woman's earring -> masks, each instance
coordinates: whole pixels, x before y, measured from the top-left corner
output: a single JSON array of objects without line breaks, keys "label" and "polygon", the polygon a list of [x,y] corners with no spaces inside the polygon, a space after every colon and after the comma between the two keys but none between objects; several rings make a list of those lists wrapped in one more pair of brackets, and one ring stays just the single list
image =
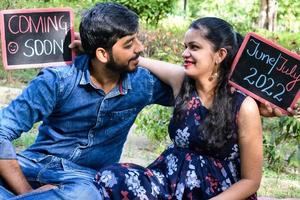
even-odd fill
[{"label": "woman's earring", "polygon": [[[218,77],[218,73],[216,72],[212,74],[208,79],[209,81],[213,81],[214,79]],[[218,64],[219,64],[216,60],[215,65],[216,68]],[[216,71],[215,69],[214,71]]]},{"label": "woman's earring", "polygon": [[218,77],[218,73],[217,72],[213,74],[207,79],[210,81],[212,81]]}]

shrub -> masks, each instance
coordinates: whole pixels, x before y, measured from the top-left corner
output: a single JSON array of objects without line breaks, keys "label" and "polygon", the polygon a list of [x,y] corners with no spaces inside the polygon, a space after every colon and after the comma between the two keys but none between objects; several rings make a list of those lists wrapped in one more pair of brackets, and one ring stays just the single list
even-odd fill
[{"label": "shrub", "polygon": [[182,58],[181,54],[183,50],[183,46],[182,43],[185,30],[179,29],[174,30],[169,30],[161,28],[160,28],[156,30],[147,30],[142,28],[139,34],[139,37],[145,48],[144,52],[143,53],[145,57],[150,57],[156,59],[178,64],[182,63]]},{"label": "shrub", "polygon": [[168,138],[168,131],[167,126],[169,123],[172,111],[172,109],[170,108],[165,107],[157,105],[152,105],[145,108],[144,108],[137,118],[135,122],[136,126],[136,132],[140,134],[144,134],[153,142],[159,144],[157,145],[165,146],[165,144]]},{"label": "shrub", "polygon": [[[153,58],[169,62],[176,63],[181,63],[182,61],[181,52],[182,54],[182,47],[183,36],[186,29],[181,27],[182,28],[172,28],[166,29],[160,28],[156,30],[150,30],[142,29],[139,34],[139,36],[145,48],[144,52],[144,56]],[[168,138],[168,131],[167,126],[169,122],[171,115],[172,109],[166,107],[155,105],[151,105],[146,108],[140,113],[135,122],[137,126],[136,129],[137,133],[142,133],[148,135],[146,136],[156,143],[159,148],[158,151],[161,151],[165,144]]]},{"label": "shrub", "polygon": [[165,17],[170,13],[172,12],[174,7],[177,0],[142,0],[144,1],[136,0],[113,0],[113,1],[121,4],[136,12],[142,20],[144,20],[147,24],[157,26],[158,22]]},{"label": "shrub", "polygon": [[280,172],[285,171],[283,170],[299,169],[300,165],[299,161],[300,151],[300,120],[295,117],[280,117],[282,118],[268,119],[264,119],[264,128],[265,132],[263,136],[264,136],[264,156],[267,163],[268,168]]}]

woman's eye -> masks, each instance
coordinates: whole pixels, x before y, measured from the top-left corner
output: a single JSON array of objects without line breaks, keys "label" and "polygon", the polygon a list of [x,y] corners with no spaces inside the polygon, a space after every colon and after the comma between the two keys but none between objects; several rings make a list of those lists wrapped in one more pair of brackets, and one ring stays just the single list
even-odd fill
[{"label": "woman's eye", "polygon": [[191,48],[189,49],[195,50],[199,49],[199,47],[195,45],[193,45],[189,47]]}]

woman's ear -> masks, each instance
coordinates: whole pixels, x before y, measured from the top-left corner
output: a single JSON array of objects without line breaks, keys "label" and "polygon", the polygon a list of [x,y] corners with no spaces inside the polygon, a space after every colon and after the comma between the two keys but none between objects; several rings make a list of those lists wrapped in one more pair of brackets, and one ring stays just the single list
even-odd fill
[{"label": "woman's ear", "polygon": [[96,49],[96,57],[99,61],[103,63],[107,63],[109,60],[109,54],[104,48],[100,48],[100,47]]},{"label": "woman's ear", "polygon": [[217,54],[217,61],[215,61],[219,64],[224,60],[227,55],[227,50],[224,48],[220,48]]}]

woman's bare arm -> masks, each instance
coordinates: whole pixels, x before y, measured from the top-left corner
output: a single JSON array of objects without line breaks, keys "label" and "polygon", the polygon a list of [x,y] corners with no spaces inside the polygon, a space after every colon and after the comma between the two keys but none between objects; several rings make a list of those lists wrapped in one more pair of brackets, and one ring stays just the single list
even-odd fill
[{"label": "woman's bare arm", "polygon": [[178,94],[182,84],[184,77],[185,73],[184,72],[184,68],[178,65],[169,63],[167,62],[156,60],[148,58],[140,57],[139,60],[139,65],[148,69],[161,80],[172,87],[174,95],[175,97]]},{"label": "woman's bare arm", "polygon": [[216,200],[236,200],[245,199],[256,192],[259,188],[262,175],[263,159],[263,153],[262,132],[261,119],[259,113],[258,107],[255,101],[251,97],[247,97],[242,104],[240,110],[238,119],[239,135],[240,158],[241,160],[241,180],[237,182],[230,187],[222,193],[211,199]]}]

